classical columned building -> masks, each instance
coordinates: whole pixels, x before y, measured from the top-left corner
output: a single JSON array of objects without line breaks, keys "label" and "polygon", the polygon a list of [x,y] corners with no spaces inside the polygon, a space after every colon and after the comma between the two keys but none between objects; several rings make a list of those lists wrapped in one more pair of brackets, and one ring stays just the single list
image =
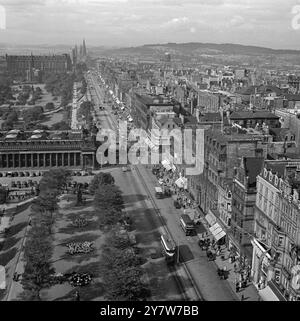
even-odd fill
[{"label": "classical columned building", "polygon": [[36,169],[49,169],[55,167],[64,167],[72,169],[78,169],[95,168],[96,164],[96,157],[95,157],[97,148],[95,143],[91,140],[75,139],[41,139],[36,140],[26,139],[0,139],[0,170],[5,171],[10,170],[19,171],[17,170]]}]

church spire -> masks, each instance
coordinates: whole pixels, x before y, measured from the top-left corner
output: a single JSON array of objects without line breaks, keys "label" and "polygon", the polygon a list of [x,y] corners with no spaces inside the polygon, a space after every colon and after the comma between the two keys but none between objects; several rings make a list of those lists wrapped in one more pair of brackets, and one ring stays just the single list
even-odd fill
[{"label": "church spire", "polygon": [[83,53],[83,57],[85,57],[87,54],[86,46],[85,39],[83,39],[83,48],[82,46],[83,50],[82,48],[83,52],[81,53]]}]

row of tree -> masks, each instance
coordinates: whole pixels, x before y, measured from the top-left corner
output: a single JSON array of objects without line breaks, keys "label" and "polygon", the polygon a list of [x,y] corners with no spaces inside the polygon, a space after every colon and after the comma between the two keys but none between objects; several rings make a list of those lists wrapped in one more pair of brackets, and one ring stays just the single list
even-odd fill
[{"label": "row of tree", "polygon": [[3,114],[2,119],[4,122],[2,124],[2,129],[5,130],[9,130],[13,129],[15,124],[18,120],[18,114],[14,109]]},{"label": "row of tree", "polygon": [[131,301],[144,300],[150,296],[150,290],[143,280],[144,272],[141,266],[142,262],[142,258],[136,254],[134,249],[131,244],[128,234],[123,224],[125,219],[123,212],[123,199],[120,191],[115,185],[115,181],[111,174],[107,173],[100,173],[94,177],[89,187],[89,192],[94,195],[94,207],[98,215],[101,225],[108,229],[108,233],[102,254],[101,262],[103,281],[105,285],[106,293],[105,295],[108,300],[127,300]]},{"label": "row of tree", "polygon": [[11,87],[11,80],[7,77],[0,77],[0,107],[2,104],[9,103],[13,98]]},{"label": "row of tree", "polygon": [[73,86],[75,79],[75,74],[71,73],[64,73],[62,74],[51,74],[46,76],[44,82],[45,80],[45,86],[46,90],[52,94],[54,96],[61,96],[61,106],[65,106],[69,104],[71,102],[73,94]]},{"label": "row of tree", "polygon": [[24,291],[23,295],[23,299],[30,300],[40,300],[40,291],[45,288],[49,287],[51,284],[52,277],[55,271],[51,263],[51,259],[53,250],[52,239],[52,229],[55,218],[54,214],[58,208],[58,197],[64,187],[68,182],[70,178],[70,172],[60,169],[54,169],[45,173],[39,184],[39,196],[34,201],[31,208],[31,227],[26,240],[24,253],[25,263],[24,271],[22,279],[22,283]]}]

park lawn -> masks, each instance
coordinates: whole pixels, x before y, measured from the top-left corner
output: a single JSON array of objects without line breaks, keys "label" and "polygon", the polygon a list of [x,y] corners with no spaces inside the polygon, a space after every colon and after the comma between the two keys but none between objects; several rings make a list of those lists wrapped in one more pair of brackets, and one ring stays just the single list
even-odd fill
[{"label": "park lawn", "polygon": [[[88,273],[92,274],[93,279],[90,285],[74,289],[67,282],[60,285],[56,285],[41,291],[42,300],[53,301],[70,301],[74,300],[75,291],[78,290],[82,301],[98,300],[103,299],[104,292],[104,288],[101,282],[100,265],[100,259],[102,251],[102,246],[105,241],[105,234],[99,229],[99,225],[97,221],[97,215],[92,206],[88,203],[84,206],[77,206],[73,200],[73,195],[70,195],[70,201],[69,203],[65,194],[58,204],[60,205],[59,214],[56,218],[54,233],[54,251],[52,257],[53,266],[55,267],[56,273],[69,273],[73,272]],[[67,249],[66,244],[72,242],[83,242],[88,241],[93,242],[93,246],[94,250],[90,253],[86,254],[71,255],[67,253]],[[72,225],[72,221],[79,217],[85,217],[88,221],[88,225],[82,228],[78,228]]]}]

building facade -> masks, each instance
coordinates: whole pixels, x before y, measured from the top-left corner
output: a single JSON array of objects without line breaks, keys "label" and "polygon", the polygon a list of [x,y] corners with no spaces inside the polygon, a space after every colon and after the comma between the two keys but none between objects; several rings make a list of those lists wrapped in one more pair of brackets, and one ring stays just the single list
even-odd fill
[{"label": "building facade", "polygon": [[232,204],[231,227],[229,235],[230,241],[230,247],[234,247],[239,255],[242,255],[247,258],[250,262],[252,258],[252,250],[251,241],[254,230],[254,213],[256,198],[256,176],[260,173],[264,158],[260,157],[243,157],[241,161],[240,166],[236,168],[235,176],[233,180],[232,197]]},{"label": "building facade", "polygon": [[53,167],[63,167],[76,169],[93,168],[97,168],[97,163],[95,158],[97,147],[96,142],[90,139],[86,140],[81,138],[80,131],[76,137],[67,138],[55,137],[51,138],[39,137],[34,133],[25,132],[28,137],[19,137],[11,133],[5,133],[5,136],[0,139],[0,171],[4,172],[13,171],[24,171],[28,169],[47,170]]},{"label": "building facade", "polygon": [[61,55],[39,56],[31,55],[25,56],[21,56],[6,55],[7,70],[9,74],[16,76],[21,76],[25,77],[28,70],[34,70],[32,69],[38,70],[44,73],[63,73],[72,70],[72,65],[71,58],[69,54],[63,54]]},{"label": "building facade", "polygon": [[299,198],[300,176],[300,159],[292,161],[266,161],[257,181],[258,191],[256,200],[255,223],[255,236],[253,240],[253,252],[252,267],[253,281],[261,291],[271,290],[279,300],[300,300],[300,244],[299,240],[300,224],[300,202]]}]

